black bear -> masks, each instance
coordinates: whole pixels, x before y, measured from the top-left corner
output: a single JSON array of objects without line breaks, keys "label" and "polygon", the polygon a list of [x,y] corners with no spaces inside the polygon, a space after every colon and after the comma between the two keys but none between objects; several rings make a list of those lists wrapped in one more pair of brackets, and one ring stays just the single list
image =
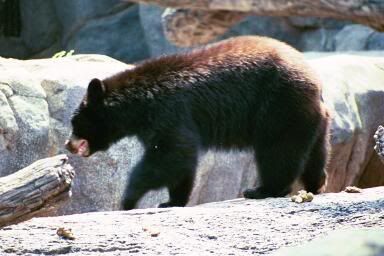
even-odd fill
[{"label": "black bear", "polygon": [[279,41],[265,37],[244,36],[226,40],[186,53],[160,57],[139,63],[135,68],[121,72],[104,80],[94,79],[89,83],[86,96],[72,117],[73,133],[65,145],[71,152],[86,157],[100,150],[106,150],[109,146],[125,136],[136,135],[145,147],[144,156],[132,172],[122,205],[124,209],[132,209],[140,198],[150,190],[166,186],[169,192],[170,200],[159,207],[186,206],[193,185],[199,150],[214,149],[254,149],[261,184],[244,192],[244,197],[255,199],[284,196],[289,193],[293,182],[300,177],[306,190],[316,193],[324,186],[326,178],[325,166],[327,161],[329,115],[322,101],[320,83],[298,51]]}]

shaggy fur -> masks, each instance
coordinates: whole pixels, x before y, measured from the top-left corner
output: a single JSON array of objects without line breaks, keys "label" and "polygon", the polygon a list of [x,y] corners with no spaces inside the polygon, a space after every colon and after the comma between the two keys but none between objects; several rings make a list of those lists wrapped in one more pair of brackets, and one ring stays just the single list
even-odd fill
[{"label": "shaggy fur", "polygon": [[251,198],[280,197],[289,193],[293,182],[300,177],[304,184],[306,190],[317,193],[325,183],[326,175],[324,170],[327,160],[329,115],[321,99],[320,82],[312,72],[299,52],[287,45],[272,39],[260,37],[239,37],[227,40],[187,53],[161,57],[141,63],[136,68],[119,73],[102,81],[95,79],[90,82],[87,95],[72,118],[73,135],[67,146],[72,152],[76,152],[75,141],[81,139],[86,141],[88,155],[100,150],[105,150],[113,143],[126,136],[137,135],[145,148],[145,153],[142,159],[133,170],[125,194],[123,204],[123,209],[132,209],[140,198],[148,191],[166,186],[169,191],[170,201],[160,205],[161,207],[176,206],[183,206],[187,203],[193,184],[198,157],[198,151],[210,148],[223,149],[254,149],[260,180],[260,186],[244,191],[244,197]]}]

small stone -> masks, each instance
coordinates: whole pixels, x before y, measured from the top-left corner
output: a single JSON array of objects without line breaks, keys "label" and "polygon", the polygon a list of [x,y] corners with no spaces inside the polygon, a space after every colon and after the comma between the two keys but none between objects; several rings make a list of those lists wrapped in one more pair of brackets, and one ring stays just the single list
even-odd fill
[{"label": "small stone", "polygon": [[61,227],[57,229],[56,234],[62,238],[65,239],[71,240],[75,240],[75,236],[73,234],[71,229],[69,227],[68,229],[63,227]]},{"label": "small stone", "polygon": [[311,202],[312,201],[314,197],[313,193],[309,192],[307,192],[304,190],[300,190],[297,195],[293,195],[291,198],[291,201],[297,203]]},{"label": "small stone", "polygon": [[362,193],[362,189],[359,188],[354,186],[347,186],[344,191],[348,193]]}]

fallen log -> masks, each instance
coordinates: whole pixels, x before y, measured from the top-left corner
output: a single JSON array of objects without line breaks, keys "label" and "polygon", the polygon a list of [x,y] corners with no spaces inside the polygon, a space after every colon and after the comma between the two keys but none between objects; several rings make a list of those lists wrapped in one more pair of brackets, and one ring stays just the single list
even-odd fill
[{"label": "fallen log", "polygon": [[39,160],[27,167],[7,176],[0,178],[0,227],[6,226],[24,221],[37,216],[44,216],[53,215],[58,208],[70,198],[71,194],[71,185],[74,175],[74,170],[67,162],[68,159],[66,155],[60,155],[53,157]]},{"label": "fallen log", "polygon": [[374,137],[375,141],[375,146],[374,148],[381,160],[384,164],[384,127],[380,125],[375,133]]}]

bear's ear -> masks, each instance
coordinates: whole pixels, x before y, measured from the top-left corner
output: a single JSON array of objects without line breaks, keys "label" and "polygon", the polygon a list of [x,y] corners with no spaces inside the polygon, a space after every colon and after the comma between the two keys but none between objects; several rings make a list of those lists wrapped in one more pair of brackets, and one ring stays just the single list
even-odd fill
[{"label": "bear's ear", "polygon": [[93,104],[102,102],[104,96],[105,90],[105,86],[102,81],[96,78],[92,79],[88,86],[87,93],[87,102]]}]

